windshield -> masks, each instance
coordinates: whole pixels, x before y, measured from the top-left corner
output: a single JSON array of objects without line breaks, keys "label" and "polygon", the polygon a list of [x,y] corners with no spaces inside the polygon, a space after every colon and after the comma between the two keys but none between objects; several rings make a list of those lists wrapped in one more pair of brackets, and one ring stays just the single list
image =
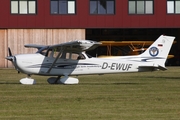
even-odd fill
[{"label": "windshield", "polygon": [[43,47],[36,52],[37,53],[41,53],[39,54],[45,55],[49,47],[50,46],[46,46],[44,47]]},{"label": "windshield", "polygon": [[86,53],[86,54],[88,58],[92,58],[92,56]]}]

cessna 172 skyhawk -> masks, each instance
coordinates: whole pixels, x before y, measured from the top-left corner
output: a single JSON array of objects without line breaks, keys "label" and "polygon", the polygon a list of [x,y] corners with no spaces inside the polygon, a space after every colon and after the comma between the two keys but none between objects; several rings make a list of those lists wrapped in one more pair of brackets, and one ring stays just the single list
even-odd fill
[{"label": "cessna 172 skyhawk", "polygon": [[32,54],[24,54],[12,55],[10,48],[9,51],[9,56],[5,59],[12,61],[13,64],[18,71],[27,74],[27,77],[20,80],[20,83],[25,84],[34,84],[37,82],[31,78],[31,75],[55,76],[58,77],[50,77],[47,81],[52,84],[58,83],[67,84],[78,84],[79,82],[78,78],[68,77],[73,76],[93,74],[106,74],[110,73],[133,72],[142,72],[147,71],[166,70],[165,63],[175,37],[162,35],[145,51],[145,52],[139,55],[129,56],[121,56],[101,58],[95,58],[88,55],[84,52],[95,48],[102,43],[87,40],[83,40],[73,41],[65,43],[47,46],[30,44],[24,46],[26,47],[35,48],[39,49],[36,53]]}]

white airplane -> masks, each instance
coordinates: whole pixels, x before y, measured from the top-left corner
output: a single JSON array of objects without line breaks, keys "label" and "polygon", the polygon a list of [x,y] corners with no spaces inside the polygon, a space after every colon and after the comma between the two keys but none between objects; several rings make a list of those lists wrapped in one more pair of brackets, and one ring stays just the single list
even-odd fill
[{"label": "white airplane", "polygon": [[24,47],[36,48],[39,50],[33,54],[24,54],[12,55],[10,48],[9,51],[9,56],[5,59],[12,61],[13,65],[14,65],[16,70],[23,73],[27,74],[27,77],[20,80],[20,83],[25,84],[34,84],[37,82],[31,78],[31,75],[55,76],[57,77],[50,77],[47,81],[51,84],[78,84],[79,82],[78,78],[68,77],[73,76],[93,74],[106,74],[110,73],[133,72],[142,72],[147,71],[166,70],[165,63],[175,37],[162,35],[145,51],[145,52],[139,55],[129,56],[118,56],[102,58],[97,58],[89,56],[84,52],[95,48],[102,43],[87,40],[83,40],[73,41],[65,43],[48,46],[29,44]]}]

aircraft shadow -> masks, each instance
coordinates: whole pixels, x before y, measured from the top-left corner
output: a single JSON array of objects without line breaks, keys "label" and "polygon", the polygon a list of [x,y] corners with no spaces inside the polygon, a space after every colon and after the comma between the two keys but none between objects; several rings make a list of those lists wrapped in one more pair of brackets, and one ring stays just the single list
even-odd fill
[{"label": "aircraft shadow", "polygon": [[79,83],[79,85],[137,85],[142,84],[140,85],[144,84],[146,83],[132,83],[134,82],[130,83],[128,82],[126,83],[122,83],[118,82],[120,83]]},{"label": "aircraft shadow", "polygon": [[19,84],[21,83],[9,82],[0,82],[1,85],[6,84]]},{"label": "aircraft shadow", "polygon": [[180,79],[180,77],[159,77],[161,76],[157,77],[148,76],[148,77],[145,78],[153,78],[151,79],[155,78],[168,79]]}]

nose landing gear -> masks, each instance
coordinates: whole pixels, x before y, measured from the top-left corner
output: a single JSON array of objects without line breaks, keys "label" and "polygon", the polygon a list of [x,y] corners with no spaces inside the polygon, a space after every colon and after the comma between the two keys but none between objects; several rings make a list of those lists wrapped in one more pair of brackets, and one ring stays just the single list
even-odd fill
[{"label": "nose landing gear", "polygon": [[22,78],[20,81],[21,84],[30,85],[36,84],[36,80],[32,79],[31,76],[32,75],[27,75],[27,77],[26,78]]}]

